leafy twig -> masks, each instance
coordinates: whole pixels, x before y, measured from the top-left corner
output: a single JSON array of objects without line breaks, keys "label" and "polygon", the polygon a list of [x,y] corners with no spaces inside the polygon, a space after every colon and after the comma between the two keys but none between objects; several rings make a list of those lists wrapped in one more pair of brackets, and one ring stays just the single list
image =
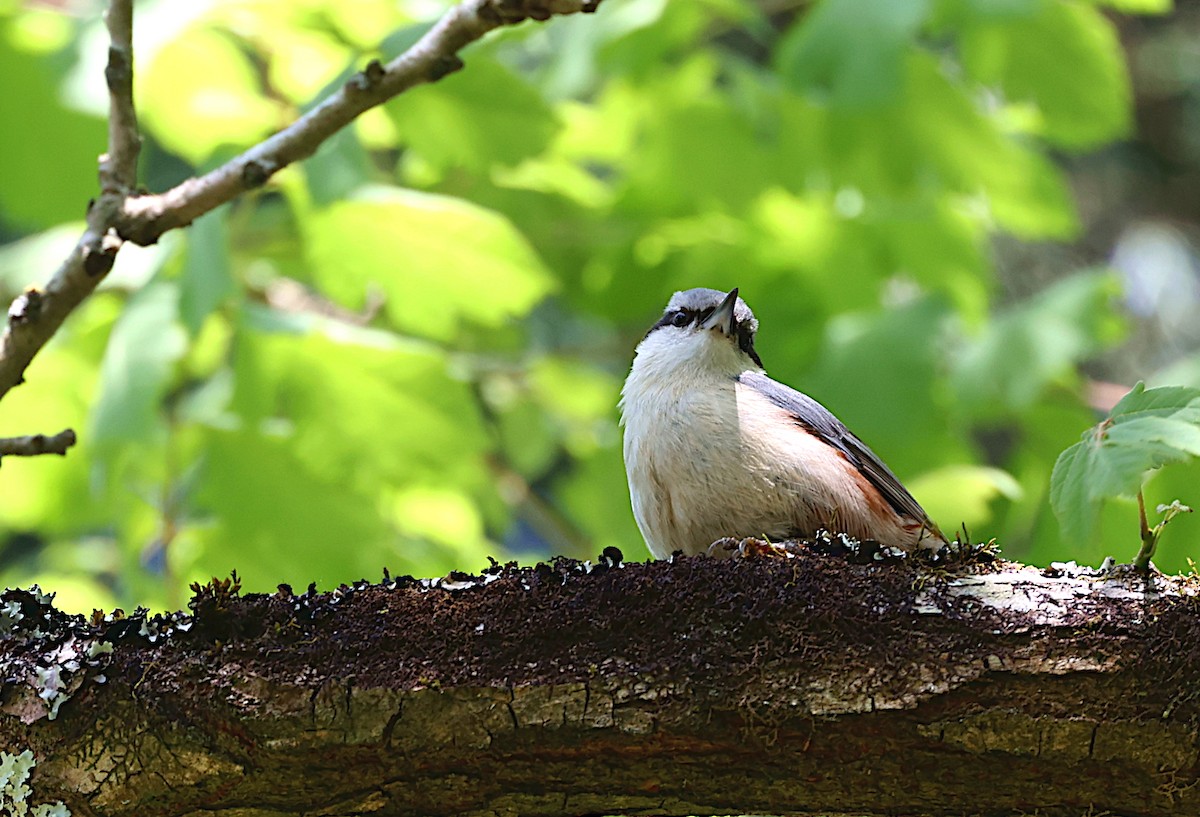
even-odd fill
[{"label": "leafy twig", "polygon": [[546,20],[553,16],[594,11],[602,0],[467,0],[450,9],[414,46],[385,66],[374,60],[340,89],[288,127],[205,176],[190,179],[162,194],[137,195],[134,191],[139,144],[132,95],[131,0],[112,0],[106,18],[112,42],[107,71],[111,104],[108,154],[100,161],[101,195],[89,206],[86,232],[43,290],[28,290],[11,308],[9,324],[0,340],[0,398],[21,382],[30,362],[64,321],[107,274],[123,241],[152,244],[168,231],[183,226],[247,190],[263,185],[276,171],[315,152],[322,142],[367,110],[415,86],[440,79],[464,66],[457,52],[491,30],[528,19]]},{"label": "leafy twig", "polygon": [[48,436],[41,434],[7,438],[0,438],[0,461],[5,456],[34,456],[48,454],[66,455],[67,449],[76,444],[76,433],[71,429],[65,429],[57,434]]},{"label": "leafy twig", "polygon": [[1157,512],[1162,515],[1161,521],[1153,527],[1149,527],[1146,513],[1143,492],[1139,491],[1137,495],[1139,514],[1141,542],[1141,546],[1132,563],[1135,568],[1141,571],[1147,571],[1161,535],[1167,524],[1180,514],[1192,512],[1192,508],[1182,504],[1175,499],[1170,505],[1158,505]]}]

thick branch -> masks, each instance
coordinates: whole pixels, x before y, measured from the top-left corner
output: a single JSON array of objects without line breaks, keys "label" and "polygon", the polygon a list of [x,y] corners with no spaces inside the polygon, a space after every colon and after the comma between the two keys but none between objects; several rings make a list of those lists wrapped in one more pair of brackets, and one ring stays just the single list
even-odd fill
[{"label": "thick branch", "polygon": [[[77,813],[106,817],[142,814],[511,815],[646,814],[1072,815],[1112,813],[1133,817],[1200,813],[1197,725],[1200,721],[1200,608],[1195,581],[1062,575],[1003,563],[929,573],[902,563],[858,566],[810,552],[796,558],[719,561],[703,558],[599,568],[566,562],[429,583],[404,580],[319,594],[229,597],[229,586],[203,592],[196,618],[167,636],[171,621],[136,617],[96,627],[51,612],[18,590],[0,596],[0,630],[6,609],[24,616],[0,643],[0,677],[15,678],[0,701],[0,742],[39,757],[33,784],[41,801],[63,799]],[[46,674],[75,659],[85,668],[62,673],[48,694]]]},{"label": "thick branch", "polygon": [[494,28],[530,19],[545,20],[555,15],[594,11],[601,0],[468,0],[449,10],[418,43],[386,66],[374,61],[339,90],[287,128],[203,177],[191,179],[164,193],[155,195],[133,195],[139,141],[132,97],[131,0],[112,0],[107,19],[111,41],[106,77],[111,95],[110,145],[100,164],[102,194],[89,209],[87,231],[42,292],[35,293],[40,304],[36,320],[11,321],[0,341],[0,398],[22,381],[26,367],[68,316],[94,289],[110,269],[123,240],[149,245],[167,231],[187,224],[245,191],[262,185],[280,169],[315,152],[322,142],[367,110],[412,87],[439,79],[463,66],[456,53]]},{"label": "thick branch", "polygon": [[71,429],[65,429],[57,434],[50,436],[40,434],[8,438],[0,438],[0,460],[5,456],[35,456],[45,454],[65,455],[67,449],[76,444],[76,433]]}]

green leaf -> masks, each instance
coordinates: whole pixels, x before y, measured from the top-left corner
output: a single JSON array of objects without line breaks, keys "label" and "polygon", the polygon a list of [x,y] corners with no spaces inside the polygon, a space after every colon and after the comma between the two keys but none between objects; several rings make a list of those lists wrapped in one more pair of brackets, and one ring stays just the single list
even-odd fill
[{"label": "green leaf", "polygon": [[385,106],[397,128],[402,141],[426,161],[439,168],[467,168],[484,171],[497,164],[511,165],[542,152],[558,129],[557,116],[537,91],[498,62],[476,55],[469,71],[460,71],[438,82],[417,87]]},{"label": "green leaf", "polygon": [[1141,417],[1150,416],[1167,416],[1191,406],[1200,390],[1184,386],[1164,386],[1147,390],[1140,382],[1116,404],[1110,413],[1111,417],[1130,415]]},{"label": "green leaf", "polygon": [[1064,451],[1056,463],[1051,478],[1051,503],[1067,535],[1082,540],[1091,536],[1103,501],[1114,497],[1134,495],[1140,489],[1147,472],[1172,462],[1185,461],[1200,456],[1200,389],[1169,387],[1146,390],[1141,382],[1118,403],[1107,419],[1084,434],[1083,440]]},{"label": "green leaf", "polygon": [[866,108],[890,103],[896,100],[902,87],[904,53],[909,48],[929,12],[928,0],[910,0],[906,2],[877,2],[873,0],[825,0],[799,20],[780,42],[776,59],[777,68],[791,88],[829,101],[832,105],[850,108]]},{"label": "green leaf", "polygon": [[1119,293],[1119,282],[1107,271],[1085,271],[1059,281],[1035,297],[1000,314],[984,328],[979,337],[961,344],[953,360],[953,383],[957,397],[956,404],[975,418],[992,419],[1024,412],[1036,402],[1051,384],[1071,382],[1075,377],[1075,365],[1119,339],[1123,323],[1113,304]]},{"label": "green leaf", "polygon": [[955,464],[941,467],[917,476],[907,482],[907,486],[933,520],[951,537],[963,524],[977,540],[983,530],[992,520],[992,505],[997,499],[1019,500],[1022,495],[1022,488],[1012,475],[1000,469],[977,465]]},{"label": "green leaf", "polygon": [[1172,10],[1174,6],[1173,0],[1089,0],[1096,5],[1109,7],[1117,11],[1129,14],[1164,14]]},{"label": "green leaf", "polygon": [[[1071,198],[1060,170],[1027,141],[1018,141],[1005,131],[996,115],[986,112],[930,53],[913,49],[906,51],[899,70],[903,79],[903,103],[873,111],[828,109],[787,94],[778,104],[788,126],[781,134],[784,168],[808,189],[814,178],[827,178],[831,189],[858,191],[867,202],[892,200],[901,206],[932,199],[937,207],[956,206],[983,228],[991,222],[1022,237],[1069,237],[1078,227]],[[770,169],[771,182],[758,182],[757,191],[778,179],[789,179],[777,168]]]},{"label": "green leaf", "polygon": [[316,278],[326,294],[353,309],[360,308],[372,287],[384,296],[384,310],[394,325],[403,330],[440,339],[453,338],[463,323],[497,326],[524,314],[553,288],[554,282],[528,243],[503,216],[464,201],[444,196],[385,188],[368,188],[351,200],[338,202],[313,214],[303,227]]},{"label": "green leaf", "polygon": [[222,575],[236,568],[250,586],[266,588],[284,580],[302,587],[313,581],[336,583],[378,573],[386,559],[384,548],[390,530],[378,511],[376,498],[342,479],[342,474],[314,468],[286,435],[250,429],[208,431],[205,463],[194,502],[211,516],[211,523],[196,532],[203,544],[186,570],[187,574]]},{"label": "green leaf", "polygon": [[1126,134],[1131,126],[1131,90],[1118,37],[1112,24],[1095,8],[1061,0],[1044,0],[1035,14],[1024,17],[979,22],[963,30],[961,42],[962,62],[974,80],[1000,87],[1010,102],[1032,102],[1041,116],[1041,132],[1047,140],[1069,148],[1087,148]]},{"label": "green leaf", "polygon": [[158,439],[165,429],[160,403],[173,377],[176,363],[186,351],[186,335],[178,320],[179,288],[177,283],[159,280],[148,285],[133,296],[114,327],[101,367],[100,379],[101,387],[91,418],[91,442],[98,446],[132,442],[142,443]]},{"label": "green leaf", "polygon": [[251,144],[280,123],[277,105],[260,94],[256,70],[243,51],[236,46],[230,37],[201,24],[182,30],[175,41],[158,49],[137,72],[135,95],[138,101],[139,118],[164,146],[195,164],[202,164],[220,148],[237,148]]},{"label": "green leaf", "polygon": [[[235,345],[234,373],[236,384],[228,418],[209,433],[196,504],[213,522],[200,533],[206,543],[198,563],[208,572],[236,567],[260,585],[280,581],[344,581],[377,573],[384,564],[407,571],[420,569],[424,558],[441,565],[467,562],[455,555],[478,554],[485,546],[477,511],[468,506],[476,493],[490,489],[485,457],[492,447],[470,388],[449,376],[446,353],[427,344],[398,340],[388,333],[351,327],[310,316],[285,315],[258,307],[245,307]],[[329,547],[333,541],[354,541],[352,552]],[[404,516],[425,498],[429,505],[411,518]],[[419,550],[395,549],[401,536],[411,545]],[[440,509],[446,513],[440,531],[433,516]]]},{"label": "green leaf", "polygon": [[179,304],[180,320],[192,337],[198,335],[205,318],[228,297],[234,292],[235,284],[230,267],[225,207],[196,220],[187,232],[187,246],[180,285]]},{"label": "green leaf", "polygon": [[4,76],[3,117],[10,125],[0,131],[0,220],[34,228],[46,227],[68,219],[82,218],[87,200],[96,195],[96,156],[106,150],[105,121],[66,108],[59,102],[60,62],[51,56],[20,48],[15,32],[17,20],[0,11],[0,76]]},{"label": "green leaf", "polygon": [[325,206],[351,195],[370,180],[372,175],[370,158],[359,139],[357,131],[352,128],[346,128],[326,140],[315,154],[302,163],[301,167],[312,202],[319,206]]},{"label": "green leaf", "polygon": [[[92,404],[96,390],[98,370],[105,343],[121,306],[114,295],[101,293],[85,301],[37,358],[37,365],[27,372],[28,383],[4,396],[2,436],[39,432],[53,433],[68,427],[79,429]],[[6,460],[0,474],[0,541],[16,531],[35,531],[43,537],[69,536],[109,525],[113,511],[97,498],[89,479],[96,452],[89,434],[81,432],[79,442],[65,458],[45,457]]]},{"label": "green leaf", "polygon": [[315,320],[282,328],[272,322],[278,313],[248,307],[236,342],[234,411],[247,423],[277,430],[289,439],[295,456],[315,471],[349,483],[376,484],[417,479],[466,480],[480,469],[479,458],[489,445],[474,398],[467,386],[449,376],[446,353],[426,344],[400,341],[386,333]]},{"label": "green leaf", "polygon": [[[641,99],[644,132],[630,153],[618,160],[628,168],[621,190],[621,206],[642,216],[688,214],[716,207],[730,213],[743,210],[777,178],[780,170],[773,162],[751,120],[717,91],[717,67],[709,60],[696,57],[674,71],[664,71]],[[738,156],[737,161],[727,161],[728,156]]]}]

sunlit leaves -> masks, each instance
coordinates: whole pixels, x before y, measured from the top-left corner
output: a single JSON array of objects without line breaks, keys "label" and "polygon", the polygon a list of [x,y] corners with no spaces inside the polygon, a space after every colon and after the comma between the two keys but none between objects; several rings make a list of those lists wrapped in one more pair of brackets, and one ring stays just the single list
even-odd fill
[{"label": "sunlit leaves", "polygon": [[1055,465],[1051,483],[1051,499],[1055,512],[1068,536],[1086,540],[1094,531],[1101,504],[1107,499],[1135,494],[1140,488],[1147,472],[1173,462],[1186,461],[1200,456],[1200,389],[1185,387],[1164,387],[1148,390],[1140,383],[1121,400],[1104,421],[1084,434],[1083,439],[1063,452]]},{"label": "sunlit leaves", "polygon": [[[126,603],[171,597],[161,583],[239,570],[254,589],[376,576],[382,566],[425,574],[479,566],[485,554],[565,552],[587,558],[608,544],[641,554],[629,510],[613,404],[632,349],[673,288],[739,285],[763,322],[758,346],[772,374],[823,399],[898,471],[948,531],[964,520],[976,536],[1002,535],[1013,556],[1046,560],[1068,556],[1045,499],[1052,460],[1089,419],[1076,368],[1119,336],[1111,280],[1097,273],[1071,278],[992,317],[991,239],[998,231],[1026,239],[1071,238],[1078,225],[1063,173],[1048,150],[1091,147],[1124,132],[1130,114],[1127,82],[1107,10],[1162,10],[1163,0],[905,0],[816,0],[775,12],[748,0],[607,0],[598,14],[506,29],[464,52],[465,69],[402,95],[254,193],[142,252],[126,246],[105,287],[4,401],[5,434],[79,427],[82,442],[68,457],[0,469],[0,525],[46,537],[32,562],[56,578],[90,570]],[[347,71],[412,43],[446,4],[379,0],[227,0],[183,5],[166,0],[138,4],[137,99],[148,138],[141,181],[158,190],[283,126]],[[85,213],[104,127],[58,104],[63,95],[102,111],[102,26],[30,10],[0,15],[0,62],[11,87],[0,103],[14,124],[0,135],[0,227],[5,238]],[[11,293],[45,279],[77,239],[78,223],[0,249],[0,278]],[[1179,487],[1191,472],[1177,465],[1150,487]]]},{"label": "sunlit leaves", "polygon": [[395,124],[401,141],[438,168],[465,167],[485,171],[494,164],[509,165],[542,152],[557,128],[554,112],[537,91],[496,62],[475,58],[470,71],[460,71],[437,83],[417,88],[388,104],[387,109]]},{"label": "sunlit leaves", "polygon": [[245,147],[280,123],[278,106],[261,95],[254,67],[228,35],[203,26],[194,26],[181,32],[175,41],[158,49],[144,71],[139,72],[136,87],[142,120],[162,144],[196,164],[202,163],[221,148]]},{"label": "sunlit leaves", "polygon": [[[246,559],[248,578],[265,582],[272,569],[299,582],[304,570],[326,575],[346,575],[347,568],[373,574],[383,562],[413,570],[420,561],[390,547],[400,532],[445,543],[445,534],[457,532],[481,548],[482,534],[472,514],[462,515],[463,495],[485,482],[483,456],[490,446],[467,386],[450,378],[444,354],[428,346],[397,341],[388,334],[250,309],[244,318],[234,365],[235,387],[228,418],[210,431],[197,496],[198,510],[213,517],[203,536],[213,552],[200,559],[209,568],[221,567],[215,558]],[[456,502],[441,536],[430,532],[432,510],[411,519],[400,515],[417,497],[438,495],[443,510]],[[277,559],[287,552],[302,560],[295,572]],[[361,558],[338,549],[337,543],[353,543]],[[458,493],[423,486],[460,485]],[[387,500],[398,486],[413,486]]]},{"label": "sunlit leaves", "polygon": [[467,385],[450,378],[444,353],[423,344],[399,341],[389,334],[306,320],[285,319],[256,309],[248,311],[235,362],[236,387],[232,408],[247,426],[286,437],[296,456],[314,470],[350,482],[469,474],[485,444],[477,409]]},{"label": "sunlit leaves", "polygon": [[965,26],[961,40],[963,62],[970,75],[981,83],[998,87],[1008,101],[1015,103],[1030,102],[1035,104],[1041,120],[1040,132],[1050,141],[1070,147],[1088,147],[1124,134],[1130,124],[1130,88],[1113,25],[1098,11],[1082,4],[1042,0],[1031,14],[999,21],[978,20]]},{"label": "sunlit leaves", "polygon": [[949,535],[953,536],[963,526],[977,537],[979,532],[992,518],[992,503],[1001,500],[1015,501],[1022,498],[1022,489],[1012,475],[1000,469],[977,465],[958,464],[945,466],[920,475],[908,481],[907,486],[933,520]]},{"label": "sunlit leaves", "polygon": [[[4,76],[4,90],[0,97],[0,117],[6,124],[0,134],[0,217],[16,226],[38,228],[82,216],[85,202],[95,193],[95,156],[105,148],[105,122],[51,102],[57,98],[63,64],[33,48],[21,35],[14,16],[0,10],[0,76]],[[52,144],[52,156],[46,153]]]},{"label": "sunlit leaves", "polygon": [[6,535],[14,531],[35,531],[43,535],[74,535],[83,527],[105,517],[89,484],[88,470],[94,461],[95,448],[82,426],[93,399],[104,345],[120,306],[113,296],[103,295],[92,299],[42,354],[44,368],[29,373],[25,384],[5,397],[2,414],[4,434],[22,433],[21,429],[37,429],[51,434],[70,426],[80,431],[80,440],[67,459],[40,457],[21,462],[19,468],[10,459],[0,471],[0,530]]},{"label": "sunlit leaves", "polygon": [[[376,507],[376,497],[342,481],[343,473],[317,471],[303,461],[286,434],[246,428],[239,430],[211,430],[206,448],[204,478],[193,501],[212,516],[197,529],[203,546],[193,562],[201,573],[222,572],[235,568],[257,587],[269,587],[272,582],[289,581],[301,584],[321,575],[346,575],[347,569],[366,572],[368,560],[378,563],[389,532]],[[373,576],[379,568],[372,563],[369,571]]]},{"label": "sunlit leaves", "polygon": [[440,339],[451,338],[464,321],[496,326],[527,311],[551,290],[554,283],[527,242],[503,216],[458,199],[397,189],[375,188],[312,214],[307,230],[309,252],[315,277],[332,297],[356,309],[373,287],[383,294],[385,311],[397,329]]}]

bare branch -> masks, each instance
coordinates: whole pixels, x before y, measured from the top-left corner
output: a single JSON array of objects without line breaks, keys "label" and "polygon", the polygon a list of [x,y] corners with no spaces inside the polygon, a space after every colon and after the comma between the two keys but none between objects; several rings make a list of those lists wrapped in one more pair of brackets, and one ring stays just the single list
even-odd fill
[{"label": "bare branch", "polygon": [[0,460],[5,456],[34,456],[49,454],[65,455],[68,448],[76,444],[76,433],[71,429],[66,429],[50,437],[41,434],[7,438],[0,438]]},{"label": "bare branch", "polygon": [[164,232],[187,224],[244,191],[263,185],[277,170],[313,154],[324,141],[366,111],[415,86],[437,80],[464,67],[456,52],[495,28],[527,19],[548,19],[551,15],[593,11],[599,0],[549,0],[540,3],[529,0],[469,0],[449,10],[414,46],[385,66],[373,61],[331,96],[288,127],[203,177],[189,179],[166,193],[128,198],[117,229],[121,237],[142,245],[154,243]]},{"label": "bare branch", "polygon": [[463,67],[457,51],[494,29],[528,19],[547,20],[552,16],[594,11],[602,0],[468,0],[449,10],[413,47],[385,66],[374,60],[344,86],[290,126],[217,169],[158,195],[136,195],[136,165],[140,144],[132,95],[132,0],[112,0],[106,18],[111,40],[107,73],[111,104],[108,152],[100,160],[101,195],[89,206],[86,232],[43,290],[28,290],[11,307],[9,324],[0,340],[0,398],[22,381],[26,367],[68,316],[108,273],[124,240],[150,245],[167,231],[185,225],[245,191],[263,185],[277,170],[314,153],[321,143],[365,111],[417,85],[437,80]]},{"label": "bare branch", "polygon": [[133,97],[132,0],[112,0],[105,17],[110,37],[110,45],[105,75],[110,97],[109,134],[108,152],[101,157],[99,173],[102,192],[110,194],[128,194],[133,192],[137,183],[137,163],[141,145]]}]

